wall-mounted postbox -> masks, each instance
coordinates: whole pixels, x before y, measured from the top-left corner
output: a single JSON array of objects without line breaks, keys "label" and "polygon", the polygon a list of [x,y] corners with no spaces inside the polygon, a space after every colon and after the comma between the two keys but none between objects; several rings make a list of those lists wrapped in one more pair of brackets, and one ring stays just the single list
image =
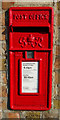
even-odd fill
[{"label": "wall-mounted postbox", "polygon": [[49,110],[51,107],[51,100],[52,76],[52,56],[53,38],[53,9],[50,7],[13,7],[9,9],[9,29],[10,27],[9,34],[9,59],[10,77],[10,105],[11,109],[18,110]]}]

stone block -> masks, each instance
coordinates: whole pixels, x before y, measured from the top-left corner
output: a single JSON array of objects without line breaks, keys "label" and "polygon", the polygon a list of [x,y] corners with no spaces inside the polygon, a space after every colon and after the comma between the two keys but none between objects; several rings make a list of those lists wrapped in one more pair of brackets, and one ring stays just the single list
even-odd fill
[{"label": "stone block", "polygon": [[12,7],[13,4],[14,6],[14,2],[2,2],[2,9],[5,10],[10,9],[8,8]]},{"label": "stone block", "polygon": [[7,110],[7,100],[6,99],[2,99],[2,110]]},{"label": "stone block", "polygon": [[60,84],[60,71],[56,71],[55,74],[55,79],[54,84]]},{"label": "stone block", "polygon": [[2,98],[0,98],[0,112],[2,109]]},{"label": "stone block", "polygon": [[0,82],[0,97],[2,97],[2,84]]},{"label": "stone block", "polygon": [[60,109],[60,100],[53,100],[54,104],[54,109]]},{"label": "stone block", "polygon": [[0,119],[2,119],[2,110],[0,113]]},{"label": "stone block", "polygon": [[2,27],[0,25],[0,40],[2,40]]},{"label": "stone block", "polygon": [[5,58],[7,57],[7,50],[6,41],[3,41],[2,46],[2,57]]},{"label": "stone block", "polygon": [[6,72],[2,72],[2,82],[3,84],[7,84],[7,74],[6,76],[7,73]]},{"label": "stone block", "polygon": [[54,118],[58,118],[58,110],[53,109],[53,111],[51,108],[51,110],[43,112],[43,118],[48,118],[48,119],[49,120],[49,118]]},{"label": "stone block", "polygon": [[54,65],[56,70],[60,69],[60,57],[56,57],[55,62],[55,64]]},{"label": "stone block", "polygon": [[58,10],[60,10],[60,0],[59,2],[58,0],[57,5]]},{"label": "stone block", "polygon": [[60,11],[58,14],[58,26],[60,26]]},{"label": "stone block", "polygon": [[2,85],[2,97],[7,97],[7,86],[6,85]]},{"label": "stone block", "polygon": [[30,118],[31,119],[35,118],[34,119],[38,118],[36,119],[40,118],[40,112],[36,112],[30,111],[31,112],[26,112],[25,117],[27,120]]},{"label": "stone block", "polygon": [[0,41],[0,58],[2,58],[2,41]]},{"label": "stone block", "polygon": [[6,70],[6,59],[0,59],[0,70],[3,70],[1,71]]},{"label": "stone block", "polygon": [[[12,112],[4,112],[3,117],[4,118],[8,119],[6,118],[10,119],[14,119],[12,120],[16,119],[20,118],[20,115],[17,111],[16,113]],[[20,120],[21,119],[19,119],[19,120]]]},{"label": "stone block", "polygon": [[2,10],[2,25],[5,26],[5,11],[3,12]]},{"label": "stone block", "polygon": [[0,83],[2,83],[2,71],[0,71]]},{"label": "stone block", "polygon": [[57,45],[56,48],[56,55],[60,55],[60,45]]},{"label": "stone block", "polygon": [[2,24],[2,10],[0,10],[0,27]]}]

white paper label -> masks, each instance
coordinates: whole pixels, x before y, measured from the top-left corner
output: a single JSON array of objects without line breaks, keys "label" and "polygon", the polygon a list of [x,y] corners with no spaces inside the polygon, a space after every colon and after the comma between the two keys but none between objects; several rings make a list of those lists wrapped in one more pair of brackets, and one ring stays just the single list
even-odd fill
[{"label": "white paper label", "polygon": [[38,91],[38,62],[22,62],[22,93],[37,93]]}]

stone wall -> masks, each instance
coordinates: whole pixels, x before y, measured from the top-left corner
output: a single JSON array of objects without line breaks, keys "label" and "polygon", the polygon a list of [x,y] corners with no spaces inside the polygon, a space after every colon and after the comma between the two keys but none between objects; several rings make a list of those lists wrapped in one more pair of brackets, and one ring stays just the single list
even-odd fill
[{"label": "stone wall", "polygon": [[[60,106],[60,3],[58,0],[57,2],[53,0],[51,1],[53,2],[14,2],[16,1],[12,2],[1,2],[0,0],[0,116],[1,120],[3,118],[26,118],[26,120],[28,120],[28,118],[51,118],[50,120],[53,118],[60,118],[59,112]],[[18,111],[10,110],[9,107],[9,86],[8,69],[8,19],[9,21],[8,13],[8,9],[13,6],[19,6],[21,7],[26,6],[26,7],[30,6],[28,7],[37,6],[35,7],[40,6],[49,6],[53,7],[54,11],[54,27],[53,44],[53,65],[52,82],[52,106],[50,110],[48,111]]]}]

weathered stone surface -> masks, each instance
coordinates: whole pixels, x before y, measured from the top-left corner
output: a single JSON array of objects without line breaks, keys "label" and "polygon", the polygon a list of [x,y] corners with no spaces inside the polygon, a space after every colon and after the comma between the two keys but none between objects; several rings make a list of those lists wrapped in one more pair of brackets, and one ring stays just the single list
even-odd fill
[{"label": "weathered stone surface", "polygon": [[4,12],[3,10],[2,13],[2,26],[8,26],[9,24],[9,11]]},{"label": "weathered stone surface", "polygon": [[60,96],[60,87],[58,87],[58,96]]},{"label": "weathered stone surface", "polygon": [[54,84],[60,84],[60,71],[56,71],[55,74],[55,79]]},{"label": "weathered stone surface", "polygon": [[58,30],[58,45],[60,45],[60,27]]},{"label": "weathered stone surface", "polygon": [[29,119],[27,118],[38,118],[36,119],[40,118],[40,112],[36,112],[30,111],[31,112],[26,112],[25,116],[27,120]]},{"label": "weathered stone surface", "polygon": [[20,118],[20,115],[17,111],[16,113],[10,112],[4,112],[4,114],[3,118],[12,118],[10,119],[14,118],[12,119],[18,118],[16,119]]},{"label": "weathered stone surface", "polygon": [[60,0],[58,3],[57,1],[57,7],[59,11],[60,9]]},{"label": "weathered stone surface", "polygon": [[5,12],[2,12],[2,25],[5,26]]},{"label": "weathered stone surface", "polygon": [[60,69],[60,57],[56,57],[55,62],[55,69]]},{"label": "weathered stone surface", "polygon": [[60,55],[60,45],[57,45],[56,48],[56,55]]},{"label": "weathered stone surface", "polygon": [[2,84],[0,82],[0,97],[2,97]]},{"label": "weathered stone surface", "polygon": [[0,40],[0,58],[2,58],[2,42]]},{"label": "weathered stone surface", "polygon": [[5,37],[7,33],[5,31],[6,29],[4,28],[6,27],[2,28],[2,40],[5,40]]},{"label": "weathered stone surface", "polygon": [[60,26],[60,11],[58,14],[58,26]]},{"label": "weathered stone surface", "polygon": [[2,40],[2,27],[0,25],[0,40]]},{"label": "weathered stone surface", "polygon": [[2,109],[2,98],[0,98],[0,112]]},{"label": "weathered stone surface", "polygon": [[0,59],[0,70],[3,70],[1,71],[6,70],[6,60],[4,59]]},{"label": "weathered stone surface", "polygon": [[60,109],[60,100],[54,100],[54,109]]},{"label": "weathered stone surface", "polygon": [[55,97],[56,95],[57,97],[58,88],[57,90],[57,85],[58,84],[54,85],[54,99]]},{"label": "weathered stone surface", "polygon": [[2,24],[2,11],[0,11],[0,27]]},{"label": "weathered stone surface", "polygon": [[2,110],[0,113],[0,119],[2,119]]},{"label": "weathered stone surface", "polygon": [[7,74],[6,76],[7,73],[6,72],[2,72],[2,82],[3,84],[7,84]]},{"label": "weathered stone surface", "polygon": [[6,42],[3,42],[2,45],[3,50],[4,49],[5,52],[6,50]]},{"label": "weathered stone surface", "polygon": [[7,76],[6,73],[7,75],[6,71],[0,71],[0,83],[6,84],[7,86]]},{"label": "weathered stone surface", "polygon": [[43,112],[43,118],[58,118],[58,110],[53,109],[53,110]]},{"label": "weathered stone surface", "polygon": [[2,57],[5,58],[7,57],[7,50],[6,45],[6,41],[3,41],[2,46]]},{"label": "weathered stone surface", "polygon": [[5,34],[5,28],[0,27],[0,40],[5,40],[5,36],[6,32]]},{"label": "weathered stone surface", "polygon": [[4,84],[2,87],[2,97],[7,97],[7,88]]},{"label": "weathered stone surface", "polygon": [[7,110],[7,100],[6,99],[2,99],[2,110]]},{"label": "weathered stone surface", "polygon": [[6,10],[11,7],[14,3],[15,2],[2,2],[2,9],[5,10]]}]

